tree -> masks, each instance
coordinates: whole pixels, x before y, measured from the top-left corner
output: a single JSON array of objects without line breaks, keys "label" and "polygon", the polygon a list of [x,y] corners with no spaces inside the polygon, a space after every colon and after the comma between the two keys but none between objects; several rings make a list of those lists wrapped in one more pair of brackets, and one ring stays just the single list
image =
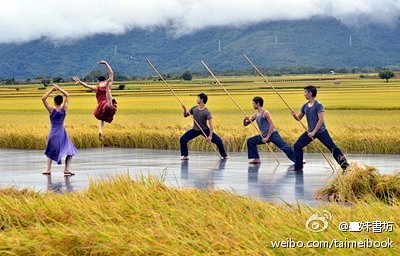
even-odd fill
[{"label": "tree", "polygon": [[47,87],[49,84],[50,86],[51,80],[47,78],[48,79],[43,79],[42,78],[41,83],[43,83],[44,87]]},{"label": "tree", "polygon": [[54,77],[53,80],[54,83],[59,83],[63,81],[63,78],[59,77]]},{"label": "tree", "polygon": [[182,79],[186,81],[188,81],[192,80],[192,75],[190,71],[185,71],[182,75]]},{"label": "tree", "polygon": [[380,71],[378,75],[381,79],[386,79],[386,82],[388,82],[390,78],[394,77],[395,75],[392,71],[388,70],[382,70],[384,71]]}]

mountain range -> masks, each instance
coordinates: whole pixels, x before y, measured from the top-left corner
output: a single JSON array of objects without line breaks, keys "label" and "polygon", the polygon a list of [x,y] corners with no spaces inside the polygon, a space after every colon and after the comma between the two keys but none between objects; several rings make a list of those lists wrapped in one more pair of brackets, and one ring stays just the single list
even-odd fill
[{"label": "mountain range", "polygon": [[84,76],[92,71],[103,69],[95,63],[103,59],[108,60],[114,70],[125,76],[146,75],[154,74],[144,59],[149,58],[162,74],[169,73],[178,74],[187,70],[198,72],[205,71],[199,60],[204,60],[212,69],[220,71],[251,69],[242,56],[245,52],[259,67],[285,67],[358,68],[400,66],[400,23],[391,26],[370,24],[348,27],[338,20],[316,17],[308,20],[267,22],[238,27],[232,26],[206,28],[197,32],[179,36],[174,35],[167,27],[156,27],[148,30],[134,29],[120,35],[102,34],[78,40],[66,40],[62,42],[51,41],[46,38],[18,44],[0,44],[0,78],[32,78],[40,76],[57,76],[65,78],[75,75]]}]

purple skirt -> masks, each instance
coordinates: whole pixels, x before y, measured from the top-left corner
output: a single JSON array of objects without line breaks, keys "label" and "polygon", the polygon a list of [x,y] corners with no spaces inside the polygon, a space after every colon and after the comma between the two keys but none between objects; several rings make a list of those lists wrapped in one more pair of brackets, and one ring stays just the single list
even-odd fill
[{"label": "purple skirt", "polygon": [[47,141],[45,155],[49,158],[55,161],[59,164],[61,164],[61,158],[65,156],[71,156],[76,155],[78,151],[69,138],[63,125],[63,122],[66,114],[64,109],[61,109],[61,111],[56,111],[54,108],[50,116],[51,125],[51,129]]}]

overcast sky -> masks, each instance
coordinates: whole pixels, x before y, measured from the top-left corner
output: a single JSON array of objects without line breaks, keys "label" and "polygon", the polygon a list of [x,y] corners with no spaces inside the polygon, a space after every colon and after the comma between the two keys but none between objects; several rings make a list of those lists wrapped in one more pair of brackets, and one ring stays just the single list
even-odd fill
[{"label": "overcast sky", "polygon": [[108,0],[0,0],[0,43],[19,42],[24,42],[44,37],[58,41],[69,39],[77,40],[87,36],[103,33],[121,34],[132,28],[142,28],[149,29],[156,26],[168,27],[173,34],[180,35],[191,32],[210,26],[232,25],[239,26],[265,21],[307,19],[314,16],[333,17],[350,26],[358,26],[369,22],[393,25],[398,21],[400,13],[400,0]]}]

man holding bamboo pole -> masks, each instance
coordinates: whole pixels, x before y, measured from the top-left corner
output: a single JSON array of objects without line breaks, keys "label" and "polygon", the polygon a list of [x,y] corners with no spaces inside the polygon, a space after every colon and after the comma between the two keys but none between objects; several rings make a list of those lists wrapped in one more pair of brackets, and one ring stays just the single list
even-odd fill
[{"label": "man holding bamboo pole", "polygon": [[304,96],[308,101],[302,107],[299,113],[297,115],[293,110],[292,113],[293,117],[299,122],[305,115],[307,119],[308,128],[307,131],[302,134],[294,145],[295,161],[294,171],[302,171],[303,167],[303,148],[309,144],[315,138],[320,140],[330,151],[337,162],[341,167],[344,172],[349,165],[344,155],[340,149],[336,146],[326,128],[324,121],[324,107],[320,102],[316,100],[317,90],[315,86],[310,85],[304,88]]},{"label": "man holding bamboo pole", "polygon": [[[213,127],[211,112],[207,109],[205,105],[208,101],[208,97],[205,93],[200,93],[197,97],[197,106],[193,106],[188,112],[185,105],[182,105],[183,110],[183,114],[185,118],[192,115],[195,121],[193,128],[189,130],[180,138],[181,160],[189,160],[187,143],[191,140],[201,135],[203,136],[207,135],[206,139],[210,142],[216,144],[221,155],[222,159],[230,159],[226,152],[223,143],[221,139],[217,134],[213,132],[214,128]],[[209,126],[207,126],[207,121]],[[202,130],[204,133],[203,135]]]},{"label": "man holding bamboo pole", "polygon": [[260,164],[261,162],[257,149],[257,145],[271,142],[284,152],[291,161],[295,163],[295,158],[293,149],[282,139],[275,127],[270,114],[267,110],[263,109],[264,100],[260,97],[253,97],[253,108],[258,111],[251,117],[247,116],[244,118],[243,125],[247,126],[255,120],[262,134],[252,137],[247,140],[248,156],[249,159],[254,159],[249,162],[249,164]]}]

